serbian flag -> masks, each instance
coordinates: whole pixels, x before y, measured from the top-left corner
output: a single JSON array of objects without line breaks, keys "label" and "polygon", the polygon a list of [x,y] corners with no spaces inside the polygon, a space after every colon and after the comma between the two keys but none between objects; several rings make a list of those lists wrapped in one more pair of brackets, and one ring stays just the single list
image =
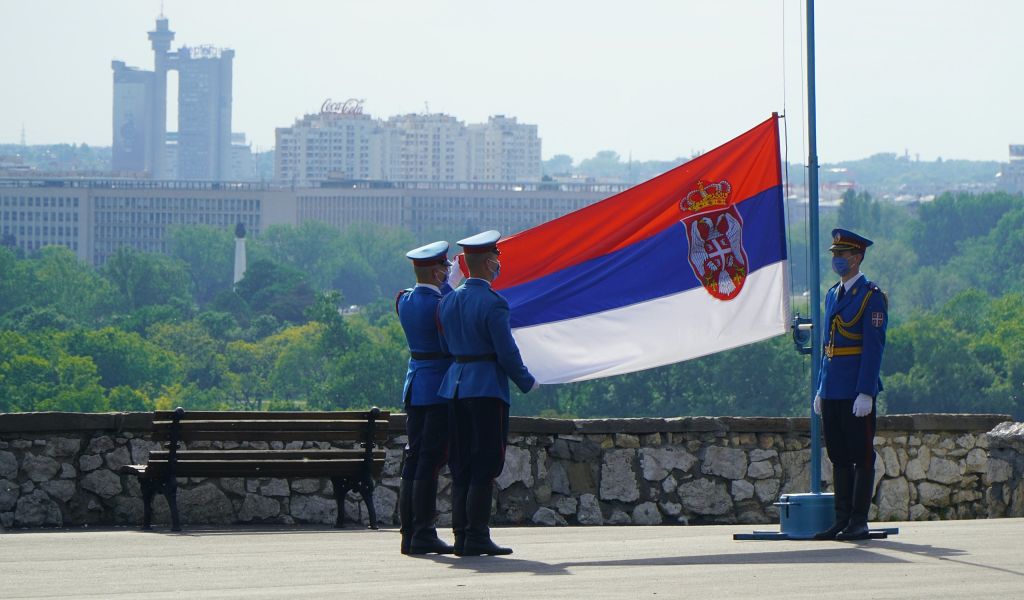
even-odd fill
[{"label": "serbian flag", "polygon": [[540,383],[563,383],[617,375],[679,362],[763,340],[787,332],[790,307],[777,114],[765,122],[727,143],[653,179],[600,202],[499,241],[501,272],[493,286],[510,301],[512,330],[527,366]]}]

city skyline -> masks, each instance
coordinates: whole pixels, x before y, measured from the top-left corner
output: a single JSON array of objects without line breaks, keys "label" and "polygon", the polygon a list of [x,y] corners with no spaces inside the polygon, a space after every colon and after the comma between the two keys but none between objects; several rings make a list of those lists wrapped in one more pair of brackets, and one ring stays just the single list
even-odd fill
[{"label": "city skyline", "polygon": [[[274,130],[318,109],[325,99],[361,98],[374,117],[427,112],[448,114],[469,123],[502,113],[537,125],[545,159],[568,153],[576,162],[607,149],[637,160],[670,160],[713,148],[764,120],[772,111],[787,112],[788,160],[804,161],[801,26],[804,1],[736,2],[724,4],[642,2],[623,13],[620,5],[567,2],[555,5],[527,2],[510,9],[452,0],[444,5],[298,2],[293,5],[175,0],[162,6],[182,45],[210,44],[235,49],[234,131],[245,132],[258,151],[274,146]],[[1024,141],[1024,117],[1016,106],[1020,85],[1013,76],[1024,61],[1024,40],[1013,31],[1024,15],[1024,4],[1002,1],[967,8],[951,2],[906,1],[894,7],[875,0],[847,7],[820,2],[816,6],[819,159],[823,162],[853,160],[881,152],[908,153],[911,157],[1007,161],[1009,144]],[[71,143],[111,145],[111,59],[152,69],[152,54],[145,36],[162,8],[158,1],[118,0],[97,4],[53,0],[7,5],[0,29],[0,74],[11,91],[0,114],[0,143],[19,143],[23,125],[30,144]],[[168,105],[168,124],[176,120]]]}]

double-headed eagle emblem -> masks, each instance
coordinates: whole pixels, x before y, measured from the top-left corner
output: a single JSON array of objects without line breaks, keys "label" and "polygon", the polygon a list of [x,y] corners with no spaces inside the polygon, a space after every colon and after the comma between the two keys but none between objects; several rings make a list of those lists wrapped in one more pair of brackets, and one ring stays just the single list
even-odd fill
[{"label": "double-headed eagle emblem", "polygon": [[742,218],[733,206],[728,205],[728,196],[731,191],[731,185],[726,181],[706,186],[699,180],[697,189],[690,192],[679,204],[680,209],[689,215],[683,219],[689,243],[689,262],[697,278],[711,295],[720,300],[731,300],[741,291],[748,271],[748,259],[742,244]]}]

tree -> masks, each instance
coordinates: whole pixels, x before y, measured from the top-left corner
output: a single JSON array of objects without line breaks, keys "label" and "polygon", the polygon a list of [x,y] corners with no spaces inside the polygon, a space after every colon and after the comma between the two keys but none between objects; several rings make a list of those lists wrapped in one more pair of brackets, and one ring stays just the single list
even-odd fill
[{"label": "tree", "polygon": [[191,302],[192,295],[189,289],[191,282],[187,267],[183,261],[159,255],[143,253],[126,246],[121,246],[107,261],[100,271],[112,284],[119,293],[122,308],[130,312],[145,306],[169,304],[173,299],[182,302]]},{"label": "tree", "polygon": [[253,313],[269,313],[282,322],[305,323],[304,310],[314,302],[314,293],[302,272],[278,263],[260,259],[249,265],[244,278],[235,286],[238,296],[244,299]]},{"label": "tree", "polygon": [[234,239],[231,231],[219,229],[211,226],[200,225],[185,227],[174,227],[169,230],[171,256],[182,260],[187,266],[194,288],[196,301],[201,305],[208,304],[219,292],[232,289],[234,254]]},{"label": "tree", "polygon": [[153,394],[163,387],[171,385],[180,380],[183,358],[172,352],[164,349],[133,332],[126,332],[113,327],[107,327],[94,331],[80,330],[62,336],[68,354],[87,357],[95,364],[103,387],[109,389],[125,387]]}]

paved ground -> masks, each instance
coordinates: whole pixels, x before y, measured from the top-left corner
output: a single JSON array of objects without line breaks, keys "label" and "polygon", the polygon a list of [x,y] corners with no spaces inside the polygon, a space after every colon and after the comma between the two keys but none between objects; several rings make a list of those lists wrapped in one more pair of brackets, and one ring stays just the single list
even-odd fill
[{"label": "paved ground", "polygon": [[553,599],[648,598],[727,599],[818,598],[825,592],[832,598],[1024,598],[1024,518],[974,521],[887,523],[900,528],[900,534],[889,539],[850,543],[801,541],[732,541],[732,534],[752,532],[750,526],[509,528],[493,530],[495,539],[516,549],[510,557],[403,557],[398,553],[398,531],[342,530],[315,528],[260,528],[194,529],[178,534],[124,530],[44,530],[0,533],[0,598],[329,598],[532,598]]}]

